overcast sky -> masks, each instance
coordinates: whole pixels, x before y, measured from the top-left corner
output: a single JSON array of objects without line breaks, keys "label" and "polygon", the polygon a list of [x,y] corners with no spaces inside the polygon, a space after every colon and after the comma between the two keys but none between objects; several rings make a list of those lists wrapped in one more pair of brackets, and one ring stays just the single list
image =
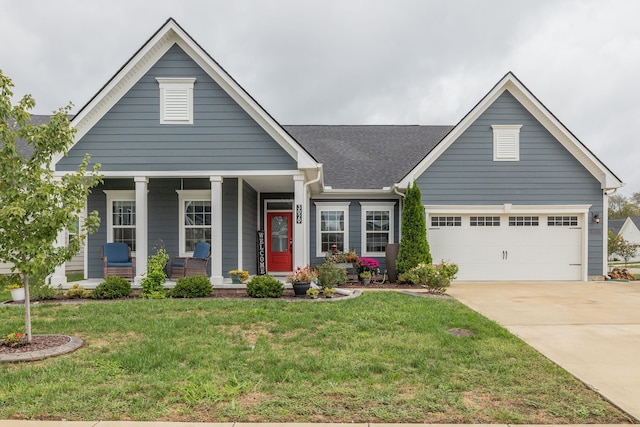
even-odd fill
[{"label": "overcast sky", "polygon": [[465,0],[225,0],[187,1],[165,0],[114,0],[102,1],[0,0],[0,69],[14,81],[16,94],[32,93],[37,103],[34,113],[45,114],[72,101],[77,112],[167,19],[171,16],[281,124],[455,124],[510,70],[590,149],[627,184],[621,191],[625,196],[640,190],[640,1],[634,0]]}]

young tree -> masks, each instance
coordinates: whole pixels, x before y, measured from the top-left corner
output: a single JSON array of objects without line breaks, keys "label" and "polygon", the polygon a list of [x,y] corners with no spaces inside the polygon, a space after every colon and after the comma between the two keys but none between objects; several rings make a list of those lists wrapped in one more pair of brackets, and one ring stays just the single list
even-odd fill
[{"label": "young tree", "polygon": [[398,274],[402,274],[421,263],[431,264],[432,262],[429,245],[426,236],[426,223],[424,209],[422,205],[422,200],[421,192],[415,181],[413,185],[409,185],[405,194],[401,221],[402,233],[396,265]]},{"label": "young tree", "polygon": [[623,239],[619,234],[614,234],[612,230],[608,230],[608,259],[612,259],[613,255],[619,252]]},{"label": "young tree", "polygon": [[628,241],[624,239],[621,239],[621,243],[619,248],[617,252],[623,259],[625,263],[625,267],[627,267],[628,261],[632,258],[636,256],[638,248],[638,244],[633,244]]},{"label": "young tree", "polygon": [[[85,157],[75,172],[56,177],[51,169],[53,156],[59,153],[66,153],[74,139],[75,129],[71,127],[68,117],[71,105],[56,111],[47,124],[32,125],[29,112],[36,104],[31,95],[25,95],[16,105],[12,105],[12,80],[0,71],[0,261],[13,264],[13,271],[21,274],[25,290],[25,330],[28,342],[32,341],[29,296],[29,276],[44,277],[52,273],[56,267],[69,260],[78,252],[87,234],[93,232],[99,224],[97,212],[90,213],[74,239],[64,246],[57,246],[58,235],[71,225],[76,223],[90,189],[101,181],[98,164],[88,171],[89,155]],[[29,155],[19,154],[18,143],[25,143]]]}]

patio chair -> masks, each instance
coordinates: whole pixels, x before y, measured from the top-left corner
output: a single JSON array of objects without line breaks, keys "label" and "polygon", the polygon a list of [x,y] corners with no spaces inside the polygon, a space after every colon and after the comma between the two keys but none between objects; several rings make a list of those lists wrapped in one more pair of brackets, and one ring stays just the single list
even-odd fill
[{"label": "patio chair", "polygon": [[211,245],[207,242],[198,242],[195,247],[193,257],[175,257],[170,261],[171,279],[177,279],[183,277],[188,277],[198,275],[207,276],[207,268],[211,253]]},{"label": "patio chair", "polygon": [[131,257],[131,248],[125,243],[106,243],[100,249],[101,254],[100,254],[103,261],[103,277],[113,276],[117,276],[125,278],[134,279],[135,275],[135,257]]}]

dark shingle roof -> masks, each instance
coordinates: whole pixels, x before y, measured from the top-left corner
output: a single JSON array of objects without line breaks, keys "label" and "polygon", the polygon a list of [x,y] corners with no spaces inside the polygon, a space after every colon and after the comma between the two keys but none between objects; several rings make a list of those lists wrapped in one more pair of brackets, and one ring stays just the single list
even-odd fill
[{"label": "dark shingle roof", "polygon": [[389,187],[398,182],[420,162],[454,126],[383,125],[284,125],[285,130],[301,144],[315,159],[324,164],[324,179],[325,185],[341,189],[378,189]]},{"label": "dark shingle roof", "polygon": [[[16,147],[20,155],[24,157],[30,158],[34,151],[33,147],[27,144],[25,140],[19,138],[16,142]],[[30,116],[32,125],[39,125],[43,124],[48,123],[52,116],[48,115],[35,115],[33,114]]]},{"label": "dark shingle roof", "polygon": [[623,225],[626,220],[626,218],[622,219],[609,219],[608,222],[608,227],[616,236],[619,232]]}]

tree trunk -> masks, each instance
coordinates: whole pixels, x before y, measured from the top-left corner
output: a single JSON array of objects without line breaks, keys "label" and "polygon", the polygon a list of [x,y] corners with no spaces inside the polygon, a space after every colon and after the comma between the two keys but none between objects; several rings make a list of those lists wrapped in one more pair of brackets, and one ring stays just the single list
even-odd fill
[{"label": "tree trunk", "polygon": [[31,325],[30,306],[29,283],[29,276],[24,274],[23,278],[23,282],[25,290],[25,331],[27,338],[27,342],[30,343],[32,342]]}]

